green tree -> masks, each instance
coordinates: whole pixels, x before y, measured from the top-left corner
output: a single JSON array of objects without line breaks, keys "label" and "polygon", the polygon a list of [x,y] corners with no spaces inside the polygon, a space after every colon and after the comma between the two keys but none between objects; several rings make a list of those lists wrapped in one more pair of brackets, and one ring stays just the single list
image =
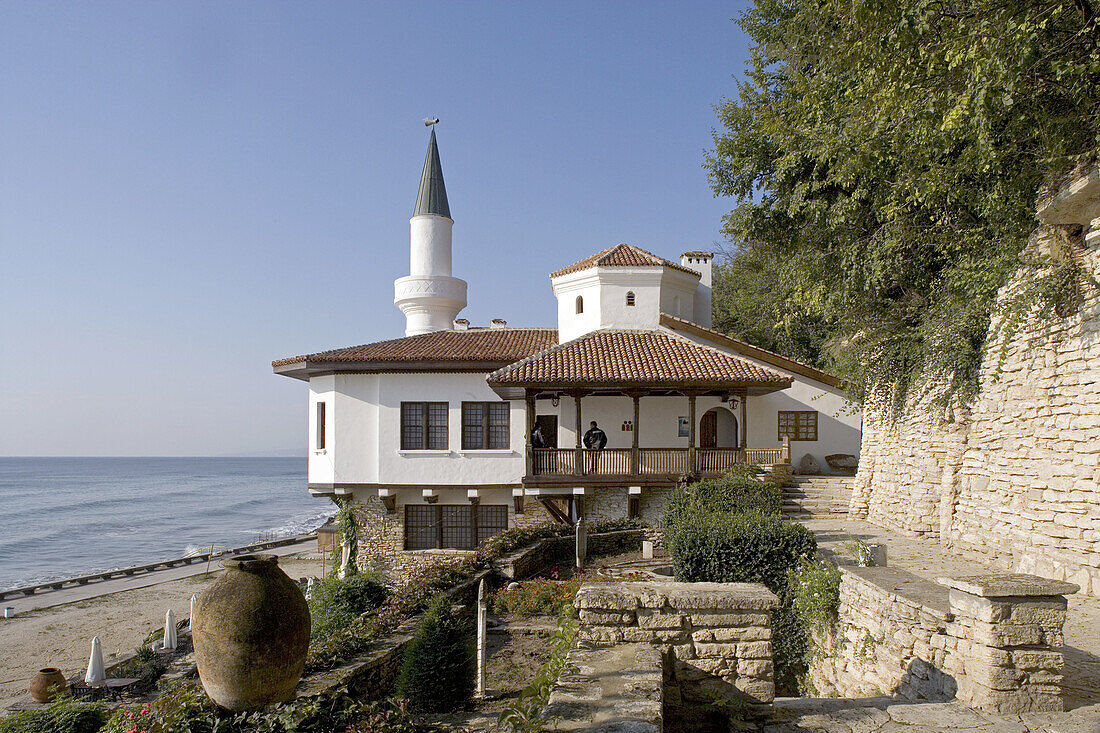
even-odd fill
[{"label": "green tree", "polygon": [[845,378],[855,399],[884,384],[904,396],[912,384],[936,382],[965,398],[972,395],[996,293],[1020,263],[1020,255],[1035,225],[1034,206],[1038,189],[1096,150],[1100,134],[1100,28],[1089,0],[1038,3],[1021,0],[898,0],[884,3],[861,0],[760,0],[739,21],[754,42],[749,69],[735,99],[724,100],[718,111],[722,127],[705,162],[715,194],[737,197],[739,204],[724,220],[724,234],[745,247],[740,283],[719,282],[719,323],[752,336],[751,326],[721,315],[756,290],[779,284],[765,300],[775,327],[759,339],[780,349],[783,328],[805,319],[824,327],[821,363]]},{"label": "green tree", "polygon": [[476,662],[471,626],[456,615],[446,594],[441,593],[434,598],[418,625],[416,632],[407,649],[396,687],[397,694],[408,699],[413,709],[426,712],[450,712],[470,697],[475,685]]}]

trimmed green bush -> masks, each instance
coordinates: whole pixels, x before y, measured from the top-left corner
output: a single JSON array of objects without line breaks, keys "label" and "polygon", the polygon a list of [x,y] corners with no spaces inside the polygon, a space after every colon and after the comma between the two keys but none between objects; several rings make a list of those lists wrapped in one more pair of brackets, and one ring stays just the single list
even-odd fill
[{"label": "trimmed green bush", "polygon": [[104,726],[108,718],[106,705],[98,702],[80,702],[67,697],[60,697],[45,708],[29,711],[16,712],[0,719],[0,733],[96,733]]},{"label": "trimmed green bush", "polygon": [[666,544],[672,557],[676,580],[688,582],[760,582],[781,597],[786,593],[789,574],[803,558],[812,558],[816,552],[816,541],[812,532],[800,524],[783,521],[780,517],[755,514],[711,513],[697,512],[681,518],[673,530],[666,532]]},{"label": "trimmed green bush", "polygon": [[664,522],[666,529],[673,528],[682,518],[700,513],[718,512],[723,513],[754,514],[780,516],[782,511],[782,490],[773,483],[760,480],[740,470],[734,470],[716,479],[702,480],[673,491],[666,502]]},{"label": "trimmed green bush", "polygon": [[475,686],[476,660],[473,645],[472,628],[453,612],[450,599],[441,593],[430,604],[406,650],[404,662],[397,681],[397,694],[409,700],[411,709],[426,712],[450,712],[469,698]]},{"label": "trimmed green bush", "polygon": [[374,610],[381,606],[388,596],[387,588],[378,580],[366,574],[357,574],[342,580],[333,576],[315,586],[309,601],[311,620],[311,638],[323,638],[340,629],[346,628],[363,614]]}]

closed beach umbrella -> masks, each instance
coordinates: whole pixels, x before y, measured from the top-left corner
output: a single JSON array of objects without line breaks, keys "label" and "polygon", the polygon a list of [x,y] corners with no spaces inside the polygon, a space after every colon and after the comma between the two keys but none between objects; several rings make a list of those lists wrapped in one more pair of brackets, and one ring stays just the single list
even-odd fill
[{"label": "closed beach umbrella", "polygon": [[174,650],[177,645],[177,634],[175,618],[172,610],[168,609],[165,619],[164,638],[164,648],[168,650]]},{"label": "closed beach umbrella", "polygon": [[197,596],[193,594],[190,599],[190,605],[188,625],[188,630],[192,631],[194,627],[195,605],[197,601]]},{"label": "closed beach umbrella", "polygon": [[101,683],[105,680],[105,670],[101,647],[100,638],[97,636],[92,639],[90,656],[85,678],[85,683],[89,685],[93,685]]}]

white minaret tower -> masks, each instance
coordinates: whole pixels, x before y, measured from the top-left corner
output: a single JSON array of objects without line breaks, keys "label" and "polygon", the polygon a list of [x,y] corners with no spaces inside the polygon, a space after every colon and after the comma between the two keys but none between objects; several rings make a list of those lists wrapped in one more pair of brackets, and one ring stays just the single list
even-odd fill
[{"label": "white minaret tower", "polygon": [[411,237],[410,250],[410,275],[395,280],[395,305],[407,316],[406,336],[452,329],[455,317],[467,305],[467,282],[452,276],[452,220],[450,214],[434,129],[435,120],[424,120],[432,129],[413,216],[410,220]]}]

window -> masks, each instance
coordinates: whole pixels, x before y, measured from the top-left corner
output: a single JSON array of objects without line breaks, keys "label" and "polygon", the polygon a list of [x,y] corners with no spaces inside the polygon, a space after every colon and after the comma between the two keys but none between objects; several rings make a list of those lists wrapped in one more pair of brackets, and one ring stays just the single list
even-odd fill
[{"label": "window", "polygon": [[510,447],[509,424],[510,405],[506,402],[462,402],[462,450],[495,449],[506,449]]},{"label": "window", "polygon": [[583,314],[583,297],[578,295],[575,301],[575,314]]},{"label": "window", "polygon": [[446,450],[448,446],[448,406],[446,402],[401,402],[401,437],[400,442],[402,450]]},{"label": "window", "polygon": [[817,441],[817,421],[818,413],[814,411],[778,411],[778,436],[781,441],[784,436],[789,436],[791,441]]},{"label": "window", "polygon": [[506,505],[405,505],[405,550],[440,549],[456,549],[471,550],[494,535],[508,529],[508,510]]},{"label": "window", "polygon": [[672,305],[673,311],[673,315],[677,317],[681,316],[680,296],[674,296]]},{"label": "window", "polygon": [[316,402],[315,450],[322,450],[326,448],[326,402]]},{"label": "window", "polygon": [[635,306],[635,293],[632,291],[628,291],[626,294],[626,306],[631,307]]}]

